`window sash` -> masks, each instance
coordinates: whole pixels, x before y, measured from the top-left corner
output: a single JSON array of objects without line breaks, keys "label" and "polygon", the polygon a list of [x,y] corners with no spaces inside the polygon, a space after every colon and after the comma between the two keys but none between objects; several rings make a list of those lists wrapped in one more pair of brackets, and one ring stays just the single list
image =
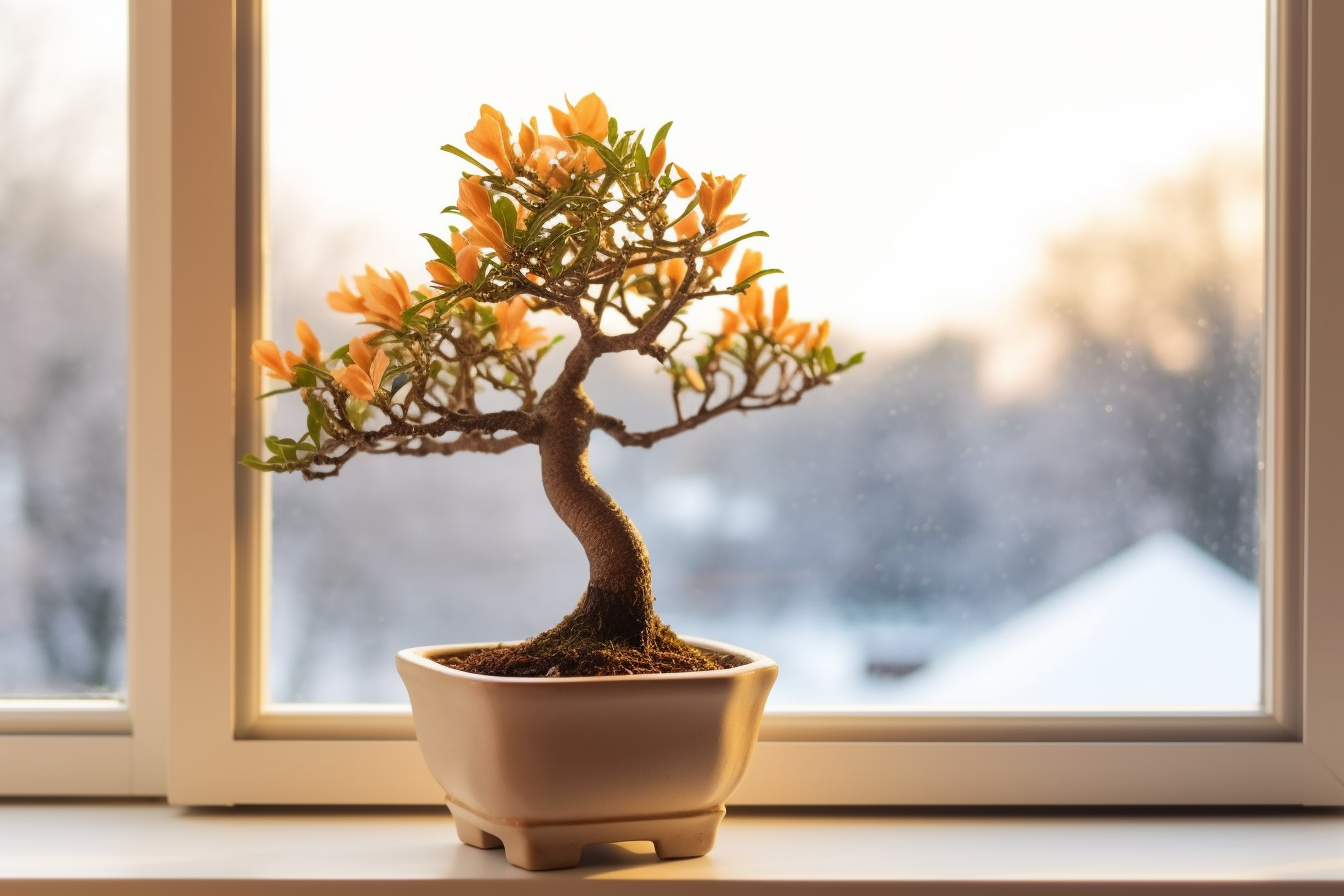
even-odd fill
[{"label": "window sash", "polygon": [[[760,736],[763,741],[889,741],[1037,740],[1042,741],[1189,740],[1205,741],[1289,739],[1294,692],[1276,693],[1269,683],[1296,680],[1282,664],[1292,660],[1292,650],[1280,650],[1273,634],[1280,629],[1273,615],[1278,605],[1296,600],[1297,589],[1278,581],[1270,569],[1263,578],[1262,657],[1262,712],[1167,710],[1152,712],[1097,711],[984,713],[975,711],[881,710],[767,711]],[[239,490],[240,587],[248,591],[239,595],[239,633],[237,734],[250,738],[350,738],[409,739],[415,736],[408,706],[270,704],[266,701],[269,568],[269,478],[242,472]],[[252,106],[240,102],[240,122],[239,163],[240,230],[240,275],[249,285],[240,295],[240,318],[249,320],[259,336],[265,315],[266,276],[255,244],[264,238],[262,103],[260,65],[261,45],[250,49],[240,46],[239,96],[248,95]],[[1276,482],[1264,482],[1261,516],[1261,532],[1280,531],[1278,516],[1297,512],[1278,495],[1292,495]],[[240,401],[237,452],[250,452],[264,435],[261,410],[255,402],[243,407]],[[1269,399],[1274,384],[1267,381],[1263,396],[1267,432],[1297,433],[1298,418],[1274,419],[1279,407]],[[1273,371],[1284,347],[1267,338],[1265,371]],[[259,393],[266,388],[255,365],[247,365],[247,385]],[[1293,307],[1268,288],[1268,320],[1279,307]],[[1267,133],[1291,130],[1292,123],[1271,120]],[[1300,450],[1296,444],[1289,444],[1287,455]]]},{"label": "window sash", "polygon": [[[1328,336],[1344,335],[1344,304],[1315,300],[1344,288],[1344,260],[1330,260],[1330,236],[1344,232],[1344,168],[1324,162],[1344,157],[1344,110],[1328,105],[1329,85],[1344,82],[1344,62],[1318,50],[1344,39],[1344,9],[1314,0],[1281,0],[1271,6],[1271,162],[1268,342],[1274,347],[1267,385],[1272,437],[1267,441],[1266,531],[1273,534],[1263,585],[1274,596],[1265,629],[1273,662],[1266,672],[1266,713],[1212,716],[1107,714],[1016,717],[774,714],[767,719],[756,759],[734,801],[739,804],[901,804],[1272,803],[1344,805],[1344,661],[1327,648],[1344,633],[1344,559],[1329,535],[1344,528],[1344,471],[1331,469],[1330,460],[1344,455],[1344,409],[1330,404],[1320,385],[1344,378],[1344,361]],[[265,499],[265,477],[237,476],[235,460],[256,433],[256,374],[245,355],[256,326],[264,232],[260,210],[260,0],[135,0],[141,21],[133,35],[138,50],[171,60],[168,160],[154,176],[168,199],[144,228],[173,236],[159,287],[180,298],[171,309],[167,393],[168,456],[191,459],[170,467],[168,577],[172,602],[170,800],[184,804],[279,803],[438,803],[442,794],[425,771],[403,714],[260,711],[266,545],[255,516]]]}]

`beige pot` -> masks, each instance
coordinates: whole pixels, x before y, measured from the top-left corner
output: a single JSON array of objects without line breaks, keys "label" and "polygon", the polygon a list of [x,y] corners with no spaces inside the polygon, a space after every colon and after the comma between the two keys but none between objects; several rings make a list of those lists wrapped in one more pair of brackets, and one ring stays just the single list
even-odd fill
[{"label": "beige pot", "polygon": [[726,799],[740,782],[752,755],[766,699],[779,669],[771,659],[739,648],[700,639],[686,639],[700,648],[741,656],[749,662],[731,669],[705,672],[569,678],[504,678],[461,672],[435,663],[429,657],[467,653],[488,645],[449,645],[407,649],[397,654],[397,667],[410,695],[418,741],[429,770],[443,788],[461,841],[480,848],[504,848],[508,862],[531,871],[575,866],[586,844],[651,839],[660,858],[697,857],[711,850]]}]

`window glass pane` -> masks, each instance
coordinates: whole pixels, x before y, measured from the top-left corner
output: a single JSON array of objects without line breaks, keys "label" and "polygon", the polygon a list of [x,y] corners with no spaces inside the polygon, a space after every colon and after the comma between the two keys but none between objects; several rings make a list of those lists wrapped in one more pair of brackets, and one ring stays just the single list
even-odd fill
[{"label": "window glass pane", "polygon": [[[596,90],[625,129],[673,121],[668,156],[691,171],[749,174],[734,205],[772,235],[762,247],[770,266],[784,267],[798,317],[831,319],[839,353],[868,350],[866,363],[790,409],[725,419],[642,452],[593,435],[594,474],[638,523],[651,548],[659,612],[676,630],[757,648],[782,664],[771,706],[1252,708],[1260,703],[1259,499],[1263,300],[1265,9],[1263,1],[826,4],[703,2],[621,7],[619,31],[530,1],[509,6],[533,36],[464,38],[456,8],[430,3],[312,5],[272,0],[267,19],[273,330],[291,348],[293,318],[304,316],[329,348],[358,333],[354,317],[327,310],[324,294],[368,262],[425,282],[423,231],[446,234],[462,162],[437,150],[475,124],[481,101],[503,110],[512,126],[570,98]],[[575,603],[587,579],[582,551],[545,502],[533,449],[497,457],[359,458],[332,481],[275,480],[269,695],[274,701],[403,701],[390,656],[407,645],[523,638],[555,624]],[[647,360],[607,359],[588,387],[599,407],[642,429],[670,421],[666,383]],[[297,402],[278,401],[270,431],[297,437],[303,426]],[[396,65],[351,65],[352,54],[373,46],[395,56]],[[717,308],[693,321],[716,329]]]},{"label": "window glass pane", "polygon": [[106,695],[124,692],[125,445],[127,4],[105,0],[0,0],[0,316],[6,324],[6,397],[0,405],[0,696]]}]

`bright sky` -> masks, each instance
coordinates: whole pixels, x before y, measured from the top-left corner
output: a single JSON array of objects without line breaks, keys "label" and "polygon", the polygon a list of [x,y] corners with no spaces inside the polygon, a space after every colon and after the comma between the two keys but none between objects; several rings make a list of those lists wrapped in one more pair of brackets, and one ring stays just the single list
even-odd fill
[{"label": "bright sky", "polygon": [[994,2],[760,2],[690,0],[676,4],[587,3],[581,16],[560,4],[513,0],[506,15],[489,13],[489,5],[384,0],[375,7],[353,0],[269,0],[271,177],[275,208],[286,220],[357,228],[356,246],[331,252],[331,278],[312,286],[316,306],[339,274],[369,262],[418,272],[428,253],[416,233],[448,229],[438,210],[454,200],[461,162],[437,149],[444,142],[460,144],[486,101],[515,121],[535,114],[549,130],[546,106],[596,90],[624,128],[654,128],[671,118],[670,158],[692,171],[749,174],[734,206],[773,236],[762,246],[768,266],[785,268],[796,313],[909,340],[946,326],[979,325],[1004,314],[1038,264],[1044,238],[1096,215],[1124,208],[1145,184],[1188,167],[1211,149],[1263,144],[1265,9],[1263,0],[1165,0]]}]

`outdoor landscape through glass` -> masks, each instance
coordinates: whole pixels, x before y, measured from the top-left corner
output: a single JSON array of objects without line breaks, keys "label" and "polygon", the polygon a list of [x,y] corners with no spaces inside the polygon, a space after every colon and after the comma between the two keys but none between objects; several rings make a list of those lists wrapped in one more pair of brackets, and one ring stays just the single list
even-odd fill
[{"label": "outdoor landscape through glass", "polygon": [[125,616],[127,7],[116,0],[0,0],[0,316],[6,325],[6,397],[0,405],[0,698],[118,696],[125,690]]},{"label": "outdoor landscape through glass", "polygon": [[[455,40],[451,9],[433,3],[371,4],[272,0],[267,6],[267,130],[272,330],[304,316],[327,346],[348,340],[355,319],[326,309],[324,295],[367,262],[425,282],[423,231],[443,233],[463,162],[438,150],[474,124],[482,98],[514,120],[596,90],[625,129],[673,122],[669,157],[694,172],[748,173],[737,207],[769,233],[767,256],[785,270],[799,317],[832,319],[838,353],[868,350],[867,362],[791,409],[721,421],[643,452],[594,436],[593,470],[649,541],[660,615],[679,632],[745,645],[781,663],[771,708],[1252,709],[1261,705],[1260,479],[1263,358],[1265,8],[1263,2],[829,4],[821,19],[814,4],[687,3],[673,15],[630,8],[621,27],[649,34],[650,56],[612,75],[593,24],[536,2],[510,4],[538,33],[519,43]],[[278,703],[404,702],[391,655],[406,645],[521,639],[553,625],[574,605],[587,577],[582,551],[544,500],[535,454],[525,448],[500,457],[360,458],[329,482],[274,478],[267,696]],[[667,383],[655,366],[606,360],[589,382],[596,403],[639,429],[668,421]],[[301,431],[294,403],[278,402],[269,431]],[[855,184],[818,178],[822,163],[851,165]],[[350,65],[375,46],[396,65]],[[717,308],[691,315],[692,328],[715,328]],[[540,78],[532,63],[554,56]]]}]

